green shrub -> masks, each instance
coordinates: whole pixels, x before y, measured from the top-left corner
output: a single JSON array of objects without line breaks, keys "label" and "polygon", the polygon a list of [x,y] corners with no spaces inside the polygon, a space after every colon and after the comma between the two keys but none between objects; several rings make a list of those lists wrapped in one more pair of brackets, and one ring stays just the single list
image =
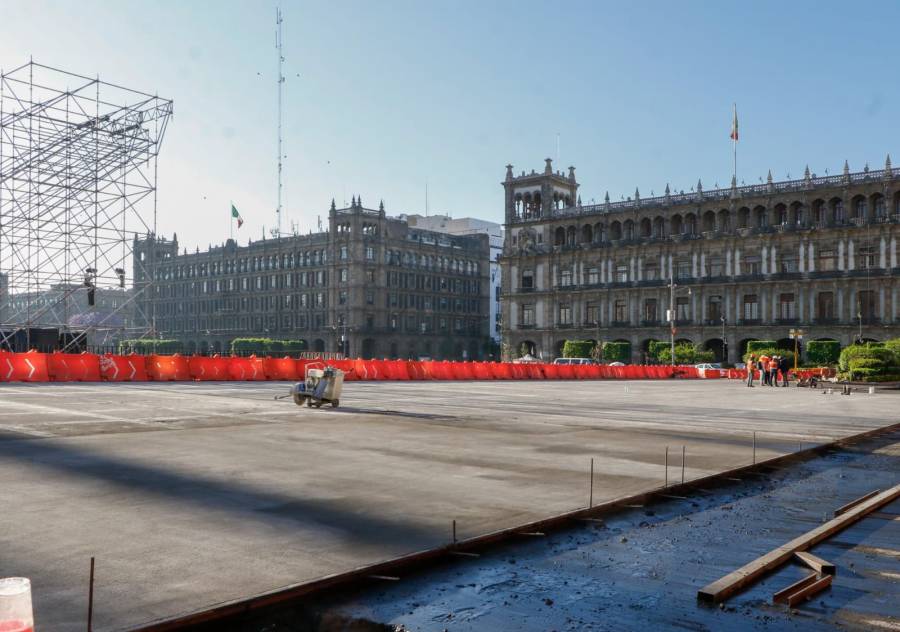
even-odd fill
[{"label": "green shrub", "polygon": [[629,363],[631,359],[631,344],[628,342],[607,342],[603,344],[603,361],[608,363],[613,362]]},{"label": "green shrub", "polygon": [[807,362],[815,366],[833,366],[837,364],[840,354],[841,348],[839,342],[834,340],[814,340],[806,343],[806,354]]},{"label": "green shrub", "polygon": [[120,354],[127,354],[131,353],[142,354],[169,354],[182,353],[183,349],[183,344],[180,340],[164,339],[151,339],[132,339],[120,341],[118,348]]},{"label": "green shrub", "polygon": [[268,338],[234,338],[231,343],[231,350],[232,354],[238,354],[261,353],[268,350],[272,340]]},{"label": "green shrub", "polygon": [[[716,354],[712,351],[703,350],[697,345],[681,343],[675,346],[675,359],[674,364],[692,364],[713,362]],[[671,357],[671,345],[667,345],[659,350],[657,359],[664,364],[672,364]]]},{"label": "green shrub", "polygon": [[888,350],[893,354],[894,358],[894,363],[900,366],[900,338],[893,339],[889,339],[883,343],[883,347]]},{"label": "green shrub", "polygon": [[[748,342],[746,350],[746,353],[754,353],[758,356],[765,351],[778,348],[778,343],[773,340],[753,340]],[[771,355],[770,353],[766,353],[766,355]]]},{"label": "green shrub", "polygon": [[306,342],[302,340],[287,340],[283,341],[284,351],[289,353],[294,352],[301,352],[306,350]]},{"label": "green shrub", "polygon": [[652,360],[656,360],[658,361],[662,352],[667,349],[670,349],[671,342],[659,341],[650,341],[648,348],[648,355]]},{"label": "green shrub", "polygon": [[840,371],[845,372],[849,370],[851,361],[858,358],[878,358],[884,361],[885,364],[891,364],[895,363],[895,355],[890,349],[878,343],[867,343],[860,345],[851,345],[843,349],[840,354],[838,364]]},{"label": "green shrub", "polygon": [[566,340],[563,347],[563,358],[590,358],[595,345],[593,342],[585,340]]}]

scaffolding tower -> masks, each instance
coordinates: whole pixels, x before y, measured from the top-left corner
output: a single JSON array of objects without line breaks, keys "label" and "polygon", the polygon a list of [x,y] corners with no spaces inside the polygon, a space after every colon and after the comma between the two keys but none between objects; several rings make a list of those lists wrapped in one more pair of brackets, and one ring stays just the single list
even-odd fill
[{"label": "scaffolding tower", "polygon": [[[11,339],[25,340],[26,347],[32,348],[31,332],[37,327],[55,328],[69,340],[85,339],[88,332],[96,332],[95,340],[109,340],[111,332],[122,332],[129,323],[122,315],[137,308],[136,292],[152,291],[153,282],[128,290],[128,280],[138,262],[132,262],[132,243],[135,235],[156,234],[157,157],[173,110],[173,101],[30,61],[12,71],[0,71],[0,347],[10,347]],[[113,300],[101,311],[96,304],[96,294],[120,292],[121,300]],[[70,313],[79,306],[86,306],[80,314]]]}]

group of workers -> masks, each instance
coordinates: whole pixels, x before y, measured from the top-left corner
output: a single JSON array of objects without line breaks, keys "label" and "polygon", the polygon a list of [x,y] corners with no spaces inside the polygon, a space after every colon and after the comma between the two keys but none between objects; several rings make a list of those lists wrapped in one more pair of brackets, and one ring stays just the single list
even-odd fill
[{"label": "group of workers", "polygon": [[754,386],[754,378],[757,371],[759,371],[761,384],[775,387],[779,385],[779,376],[781,381],[781,386],[788,387],[789,367],[788,359],[784,356],[774,355],[770,356],[762,355],[750,354],[747,364],[747,380],[746,384],[749,388]]}]

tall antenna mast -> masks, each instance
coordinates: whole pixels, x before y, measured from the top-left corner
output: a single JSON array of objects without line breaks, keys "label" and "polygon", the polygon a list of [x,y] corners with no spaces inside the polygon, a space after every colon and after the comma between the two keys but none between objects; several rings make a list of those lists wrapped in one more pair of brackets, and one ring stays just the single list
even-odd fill
[{"label": "tall antenna mast", "polygon": [[283,85],[285,80],[283,74],[283,65],[284,59],[282,45],[283,45],[282,24],[283,21],[280,7],[276,7],[276,46],[278,54],[278,138],[277,146],[278,150],[277,173],[278,171],[277,195],[276,222],[276,228],[274,232],[275,238],[280,237],[281,233],[282,199],[283,142],[282,133],[282,99]]}]

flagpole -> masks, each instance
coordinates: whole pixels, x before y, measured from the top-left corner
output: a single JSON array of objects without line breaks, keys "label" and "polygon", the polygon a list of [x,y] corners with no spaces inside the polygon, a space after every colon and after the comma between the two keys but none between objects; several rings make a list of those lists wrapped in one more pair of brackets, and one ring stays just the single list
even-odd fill
[{"label": "flagpole", "polygon": [[[230,234],[230,239],[233,240],[233,233],[234,219],[232,213],[231,208],[229,208],[229,212]],[[230,202],[230,204],[233,208],[233,202]]]},{"label": "flagpole", "polygon": [[[737,130],[736,125],[733,125],[732,139],[733,143],[733,179],[735,183],[737,182],[736,177],[736,159],[737,135]],[[733,122],[737,122],[736,107],[736,102],[733,105]]]}]

